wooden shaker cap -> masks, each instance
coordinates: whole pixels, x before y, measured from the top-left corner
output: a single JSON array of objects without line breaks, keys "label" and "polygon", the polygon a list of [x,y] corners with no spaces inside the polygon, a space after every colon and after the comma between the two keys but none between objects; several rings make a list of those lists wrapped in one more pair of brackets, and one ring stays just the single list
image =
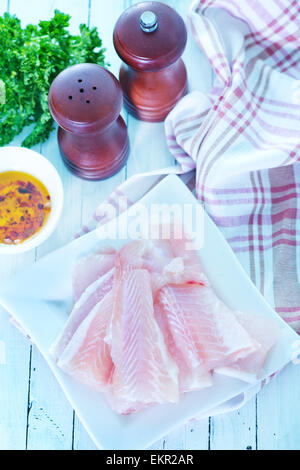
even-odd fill
[{"label": "wooden shaker cap", "polygon": [[121,110],[123,101],[122,92],[118,81],[109,71],[98,65],[89,63],[84,63],[72,66],[61,72],[55,79],[50,87],[49,96],[49,107],[52,114],[59,126],[68,131],[81,134],[85,134],[95,132],[107,126],[118,118]]},{"label": "wooden shaker cap", "polygon": [[[129,8],[122,13],[117,22],[114,29],[113,37],[115,49],[122,60],[134,69],[148,71],[154,71],[170,65],[178,60],[181,56],[185,48],[187,37],[186,27],[182,18],[174,9],[162,3],[154,1],[149,1],[140,3]],[[149,28],[149,32],[145,32],[142,27],[144,13],[148,11],[150,16],[150,12],[156,16],[157,25],[153,28]]]},{"label": "wooden shaker cap", "polygon": [[129,143],[126,125],[120,114],[123,101],[122,90],[118,81],[109,71],[96,64],[85,63],[72,66],[61,72],[54,80],[50,88],[48,99],[50,112],[58,124],[58,142],[62,158],[67,167],[75,174],[85,179],[96,180],[107,178],[119,171],[126,162],[129,151]]}]

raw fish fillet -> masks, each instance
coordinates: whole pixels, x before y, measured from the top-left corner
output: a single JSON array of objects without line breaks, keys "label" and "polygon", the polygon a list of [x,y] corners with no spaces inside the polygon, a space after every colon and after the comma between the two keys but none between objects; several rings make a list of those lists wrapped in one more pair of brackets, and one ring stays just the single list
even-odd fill
[{"label": "raw fish fillet", "polygon": [[154,293],[168,282],[169,277],[165,276],[163,273],[164,268],[172,261],[172,255],[169,244],[160,241],[154,242],[151,240],[135,240],[123,246],[123,247],[120,251],[120,262],[125,266],[133,268],[139,268],[146,269],[151,275],[151,284],[153,293]]},{"label": "raw fish fillet", "polygon": [[166,265],[165,265],[161,273],[152,273],[151,279],[154,298],[156,298],[157,291],[161,290],[165,286],[169,284],[175,285],[188,284],[194,284],[204,286],[209,286],[208,281],[205,275],[201,271],[197,270],[192,266],[186,266],[183,257],[178,257],[173,259]]},{"label": "raw fish fillet", "polygon": [[151,242],[144,240],[134,240],[125,244],[120,250],[118,254],[118,261],[115,261],[123,266],[127,266],[127,268],[135,269],[142,268],[144,261],[144,256],[149,250],[151,246]]},{"label": "raw fish fillet", "polygon": [[163,241],[141,240],[134,240],[124,245],[119,252],[119,259],[122,265],[127,267],[147,269],[150,273],[161,273],[164,268],[173,258],[169,243]]},{"label": "raw fish fillet", "polygon": [[191,250],[185,254],[185,240],[135,240],[123,246],[120,252],[120,259],[123,264],[135,268],[140,268],[147,269],[151,275],[151,284],[154,297],[156,292],[163,287],[168,284],[198,283],[203,285],[208,285],[208,281],[203,272],[199,256],[195,250]]},{"label": "raw fish fillet", "polygon": [[50,348],[50,352],[55,360],[57,361],[69,342],[78,327],[91,311],[103,298],[108,292],[112,289],[115,269],[113,267],[111,270],[91,284],[87,288],[75,304],[62,332],[61,333]]},{"label": "raw fish fillet", "polygon": [[162,334],[154,317],[153,303],[150,276],[146,269],[122,269],[121,262],[116,265],[116,274],[114,288],[114,303],[111,327],[108,333],[107,341],[111,346],[111,354],[115,367],[112,384],[113,390],[113,397],[110,401],[114,409],[120,413],[128,413],[153,403],[177,402],[179,398],[178,377],[178,368],[168,352]]},{"label": "raw fish fillet", "polygon": [[[190,278],[191,282],[209,284],[204,272],[201,260],[199,254],[192,241],[188,238],[183,229],[181,222],[177,221],[170,224],[161,224],[157,229],[161,236],[167,236],[167,239],[161,239],[153,242],[156,246],[158,248],[166,254],[168,254],[169,262],[175,259],[181,259],[185,270],[185,278]],[[166,267],[169,263],[165,263]]]},{"label": "raw fish fillet", "polygon": [[144,242],[145,244],[145,250],[143,254],[143,258],[142,263],[143,268],[148,270],[151,273],[161,273],[166,265],[172,260],[173,256],[171,251],[170,244],[165,241],[161,240],[156,241],[148,240]]},{"label": "raw fish fillet", "polygon": [[81,258],[76,263],[73,274],[73,290],[75,301],[78,300],[88,286],[110,270],[114,266],[115,252],[114,248],[105,248],[107,249],[88,255],[87,257]]},{"label": "raw fish fillet", "polygon": [[251,337],[243,327],[238,322],[235,316],[218,298],[210,287],[194,285],[185,285],[181,286],[167,286],[160,291],[158,298],[158,304],[165,314],[165,320],[164,331],[168,331],[167,341],[174,357],[181,370],[184,370],[184,374],[199,375],[204,371],[208,372],[217,367],[227,366],[238,360],[246,357],[260,348],[259,343]]},{"label": "raw fish fillet", "polygon": [[[176,222],[170,225],[162,224],[156,229],[160,236],[168,236],[168,239],[163,239],[152,241],[153,249],[148,256],[150,263],[145,262],[145,266],[152,274],[152,283],[154,287],[153,291],[161,289],[164,285],[171,284],[184,284],[188,283],[192,284],[209,285],[208,279],[204,273],[202,264],[199,255],[192,242],[188,240],[180,223]],[[144,258],[147,262],[147,255],[144,255]]]},{"label": "raw fish fillet", "polygon": [[104,392],[109,403],[116,412],[126,414],[138,411],[152,404],[175,403],[183,393],[211,386],[214,372],[253,382],[262,376],[263,367],[269,352],[277,340],[279,329],[273,320],[240,312],[233,312],[217,297],[206,278],[198,252],[187,237],[177,238],[174,233],[181,227],[176,223],[157,227],[161,234],[164,229],[169,235],[168,239],[136,240],[127,243],[117,252],[110,248],[81,259],[76,266],[73,279],[76,302],[64,329],[51,348],[51,352],[57,363],[64,371],[95,390]]},{"label": "raw fish fillet", "polygon": [[263,376],[263,367],[269,352],[276,343],[279,337],[280,331],[279,325],[274,319],[262,316],[241,312],[237,312],[236,315],[239,322],[248,332],[256,340],[260,343],[261,348],[244,359],[240,359],[233,365],[216,369],[215,372],[230,376],[250,383],[254,383]]},{"label": "raw fish fillet", "polygon": [[64,371],[95,390],[102,391],[106,385],[110,383],[114,367],[110,353],[110,348],[104,340],[111,315],[113,304],[113,293],[112,289],[92,310],[77,329],[69,343],[60,357],[57,365]]},{"label": "raw fish fillet", "polygon": [[160,328],[163,333],[166,345],[167,345],[169,352],[177,364],[179,371],[179,381],[180,393],[185,393],[185,392],[198,390],[212,386],[212,374],[203,369],[201,365],[192,369],[184,359],[182,354],[178,354],[177,348],[168,324],[168,317],[162,307],[157,303],[154,305],[155,317]]}]

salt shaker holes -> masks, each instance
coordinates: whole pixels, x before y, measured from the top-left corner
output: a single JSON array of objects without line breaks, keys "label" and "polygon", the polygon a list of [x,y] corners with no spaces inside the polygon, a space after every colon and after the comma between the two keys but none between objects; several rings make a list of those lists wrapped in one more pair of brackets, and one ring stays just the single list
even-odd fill
[{"label": "salt shaker holes", "polygon": [[[54,80],[49,90],[49,108],[52,115],[59,125],[58,134],[58,141],[62,159],[70,171],[83,178],[90,180],[100,180],[110,177],[121,169],[126,162],[129,152],[129,143],[126,125],[119,113],[122,103],[122,92],[118,81],[109,71],[96,64],[87,63],[73,65],[60,73]],[[72,96],[72,101],[69,101],[69,96]],[[100,92],[105,89],[105,93]]]}]

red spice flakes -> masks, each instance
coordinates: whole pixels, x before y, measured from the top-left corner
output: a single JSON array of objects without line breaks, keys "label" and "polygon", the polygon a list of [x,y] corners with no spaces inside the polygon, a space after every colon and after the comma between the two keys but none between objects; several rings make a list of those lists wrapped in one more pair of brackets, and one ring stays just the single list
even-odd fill
[{"label": "red spice flakes", "polygon": [[11,244],[15,244],[20,243],[33,235],[45,225],[49,216],[51,209],[51,198],[45,186],[37,179],[29,174],[18,172],[5,172],[0,174],[0,243]]}]

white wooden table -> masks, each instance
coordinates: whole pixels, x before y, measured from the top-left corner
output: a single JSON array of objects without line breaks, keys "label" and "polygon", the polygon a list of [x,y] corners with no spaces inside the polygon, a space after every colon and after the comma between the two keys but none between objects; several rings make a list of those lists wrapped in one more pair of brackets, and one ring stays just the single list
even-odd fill
[{"label": "white wooden table", "polygon": [[[5,344],[5,359],[0,355],[0,404],[0,449],[95,449],[94,445],[79,421],[36,347],[8,322],[8,314],[0,307],[0,344]],[[262,392],[239,411],[223,416],[190,423],[169,434],[155,444],[154,449],[300,449],[300,368],[291,365],[269,384]],[[12,257],[0,257],[0,279],[4,279],[22,267],[34,262],[42,256],[69,241],[76,230],[86,222],[95,208],[115,187],[135,173],[148,171],[168,166],[174,162],[166,147],[163,124],[150,124],[138,122],[124,111],[123,115],[127,123],[131,142],[131,151],[127,166],[118,174],[103,182],[85,182],[70,174],[64,166],[59,155],[55,131],[46,143],[34,148],[53,162],[62,177],[65,194],[64,212],[59,227],[49,240],[39,248],[23,255]],[[107,51],[106,55],[113,73],[117,75],[120,62],[112,45],[112,30],[117,19],[124,9],[137,2],[132,0],[14,0],[0,0],[0,15],[6,11],[15,14],[22,20],[22,24],[33,23],[50,18],[56,8],[72,16],[70,28],[73,33],[77,33],[79,23],[85,22],[92,26],[97,26]],[[198,50],[189,34],[188,43],[184,56],[189,75],[190,89],[210,90],[212,73],[206,59]],[[174,7],[185,18],[191,0],[170,0],[165,2]],[[20,145],[21,137],[14,140],[13,145]]]}]

